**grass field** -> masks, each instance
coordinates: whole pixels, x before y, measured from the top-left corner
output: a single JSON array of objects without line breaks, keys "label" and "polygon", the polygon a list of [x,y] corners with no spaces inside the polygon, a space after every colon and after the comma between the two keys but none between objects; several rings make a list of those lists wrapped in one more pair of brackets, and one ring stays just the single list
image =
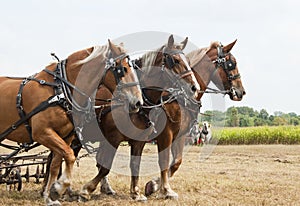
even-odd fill
[{"label": "grass field", "polygon": [[[239,205],[300,205],[300,145],[253,145],[219,146],[206,146],[202,147],[192,146],[186,150],[183,163],[179,170],[171,181],[171,186],[179,195],[179,200],[157,200],[155,195],[148,198],[148,201],[144,203],[137,203],[130,199],[129,192],[130,177],[123,175],[112,173],[109,176],[111,184],[118,193],[114,196],[108,196],[100,193],[98,188],[94,193],[91,200],[85,203],[79,202],[70,202],[62,201],[62,205],[70,206],[83,205],[81,206],[102,205],[108,206],[119,205],[132,205],[136,206],[143,205]],[[8,192],[5,185],[0,185],[0,205],[44,205],[43,199],[40,195],[41,184],[35,184],[33,179],[30,183],[24,183],[23,187],[23,191],[19,192],[12,191]],[[93,157],[87,157],[80,160],[79,167],[75,166],[72,185],[74,190],[79,190],[81,186],[93,177],[96,173],[95,161]],[[140,184],[142,186],[159,172],[154,169],[153,174],[141,177]],[[146,153],[156,153],[156,146],[148,144],[145,149]],[[127,153],[129,150],[129,146],[123,146],[119,149]],[[207,151],[206,155],[202,155]]]}]

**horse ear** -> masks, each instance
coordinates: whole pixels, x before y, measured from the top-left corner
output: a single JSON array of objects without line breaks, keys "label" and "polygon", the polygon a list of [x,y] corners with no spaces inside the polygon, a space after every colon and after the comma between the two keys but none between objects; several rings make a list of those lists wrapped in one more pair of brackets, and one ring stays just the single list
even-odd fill
[{"label": "horse ear", "polygon": [[185,50],[184,49],[186,46],[188,41],[188,37],[186,37],[185,40],[180,43],[181,45],[181,50]]},{"label": "horse ear", "polygon": [[113,55],[114,56],[118,56],[120,53],[119,49],[116,47],[116,45],[111,42],[109,38],[108,40],[109,44],[109,47]]},{"label": "horse ear", "polygon": [[171,48],[173,47],[174,43],[174,39],[173,35],[170,35],[169,39],[168,40],[168,45],[167,43],[168,48],[172,49]]},{"label": "horse ear", "polygon": [[225,46],[224,45],[223,51],[226,53],[230,52],[233,47],[235,44],[237,40],[236,38],[236,40],[229,44]]}]

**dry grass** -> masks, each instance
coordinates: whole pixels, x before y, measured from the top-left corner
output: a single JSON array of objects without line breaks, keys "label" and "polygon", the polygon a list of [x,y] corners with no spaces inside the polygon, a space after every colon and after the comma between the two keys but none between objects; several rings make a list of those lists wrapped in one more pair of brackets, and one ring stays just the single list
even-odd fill
[{"label": "dry grass", "polygon": [[[90,201],[83,203],[62,201],[63,205],[78,205],[82,206],[101,205],[111,206],[116,205],[136,205],[140,206],[149,205],[257,205],[300,205],[300,145],[258,145],[240,146],[217,146],[209,156],[204,160],[200,158],[200,154],[203,154],[204,148],[193,146],[186,152],[182,166],[171,181],[171,186],[179,195],[179,200],[157,200],[154,196],[150,197],[146,203],[137,203],[130,199],[129,192],[130,177],[113,173],[109,175],[111,184],[117,192],[117,196],[107,196],[100,193],[98,188]],[[41,197],[39,192],[41,188],[41,184],[34,184],[33,180],[29,183],[24,183],[22,192],[8,192],[5,185],[0,185],[0,205],[45,205]],[[92,178],[96,171],[94,157],[83,158],[80,162],[80,167],[75,166],[74,170],[73,185],[73,190],[79,190],[83,184]],[[146,153],[155,153],[155,146],[147,144]],[[152,176],[142,176],[140,182],[142,187]],[[127,151],[129,147],[125,146],[119,149]]]}]

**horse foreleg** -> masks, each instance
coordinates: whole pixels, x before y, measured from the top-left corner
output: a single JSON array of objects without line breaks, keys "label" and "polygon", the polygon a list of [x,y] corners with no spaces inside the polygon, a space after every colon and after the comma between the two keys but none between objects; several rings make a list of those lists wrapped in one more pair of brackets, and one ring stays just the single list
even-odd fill
[{"label": "horse foreleg", "polygon": [[[161,199],[176,199],[178,198],[178,194],[172,190],[170,185],[169,182],[169,169],[162,169],[165,168],[169,163],[169,159],[170,149],[168,148],[161,152],[160,151],[159,159],[161,171],[161,176],[160,191],[158,195],[158,198]],[[161,154],[161,153],[165,153],[166,154]]]},{"label": "horse foreleg", "polygon": [[80,192],[80,196],[84,201],[90,199],[90,194],[96,190],[97,186],[102,179],[106,176],[107,176],[110,170],[116,152],[116,148],[115,148],[109,143],[105,140],[106,141],[100,142],[100,146],[98,152],[96,156],[97,160],[98,174],[90,181],[84,185]]},{"label": "horse foreleg", "polygon": [[43,192],[43,196],[47,205],[60,205],[60,204],[57,200],[58,198],[55,200],[51,198],[51,199],[49,198],[50,188],[52,185],[57,179],[58,174],[59,172],[59,168],[62,162],[62,156],[56,155],[55,156],[52,152],[52,157],[50,166],[49,167],[49,175],[48,173],[47,181],[44,188]]},{"label": "horse foreleg", "polygon": [[115,195],[116,193],[111,186],[108,179],[108,176],[106,176],[102,178],[101,181],[101,186],[100,190],[102,194],[103,193],[109,195]]},{"label": "horse foreleg", "polygon": [[[36,141],[43,145],[47,146],[53,153],[53,157],[52,161],[50,165],[50,172],[48,180],[44,194],[45,202],[46,200],[47,205],[59,205],[58,200],[64,192],[65,192],[66,188],[70,186],[70,182],[73,165],[75,161],[75,157],[73,151],[69,146],[56,132],[51,129],[42,131],[33,131],[33,137],[41,137],[39,138],[35,138]],[[56,180],[58,175],[62,160],[62,157],[65,161],[66,167],[59,180]],[[70,139],[69,141],[71,141],[71,137]]]},{"label": "horse foreleg", "polygon": [[185,143],[185,139],[183,135],[182,137],[178,137],[172,144],[171,149],[173,159],[169,170],[169,177],[172,177],[174,174],[179,168],[182,162],[182,156]]},{"label": "horse foreleg", "polygon": [[145,142],[135,141],[130,143],[131,147],[131,156],[130,160],[131,176],[131,183],[130,190],[131,196],[134,200],[139,201],[146,201],[147,199],[142,193],[141,195],[140,189],[138,185],[139,179],[140,166],[142,151],[145,145]]},{"label": "horse foreleg", "polygon": [[[62,196],[62,195],[71,184],[71,176],[73,168],[74,163],[75,161],[75,157],[72,149],[70,148],[66,149],[63,156],[63,157],[65,161],[65,168],[60,177],[54,184],[53,183],[50,189],[50,197],[52,200],[56,200]],[[58,167],[58,172],[61,165],[61,163]]]},{"label": "horse foreleg", "polygon": [[[53,152],[52,152],[48,155],[46,167],[46,172],[44,176],[43,186],[42,189],[41,194],[43,197],[43,193],[44,194],[50,173],[50,166],[52,162],[53,156]],[[81,148],[81,144],[78,138],[75,138],[72,142],[71,146],[74,152],[75,157],[77,157],[79,153]],[[58,177],[59,178],[62,173],[62,165],[61,165],[59,170]],[[70,137],[72,137],[71,135]]]},{"label": "horse foreleg", "polygon": [[107,175],[109,171],[109,170],[106,169],[102,167],[99,167],[99,170],[97,175],[90,181],[84,185],[80,192],[80,196],[81,200],[86,201],[90,199],[90,194],[94,192],[96,190],[97,186],[103,177]]},{"label": "horse foreleg", "polygon": [[157,144],[158,144],[159,158],[159,164],[161,171],[161,180],[160,191],[158,197],[158,198],[169,199],[176,199],[178,198],[178,194],[173,191],[169,183],[169,163],[171,146],[172,142],[171,143],[172,137],[172,132],[169,132],[168,135],[165,135],[164,138],[159,138]]}]

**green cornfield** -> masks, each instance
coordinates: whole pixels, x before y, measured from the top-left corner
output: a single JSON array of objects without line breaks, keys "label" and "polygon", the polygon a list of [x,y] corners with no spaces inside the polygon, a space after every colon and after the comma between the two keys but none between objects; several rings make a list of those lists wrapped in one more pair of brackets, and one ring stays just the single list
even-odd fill
[{"label": "green cornfield", "polygon": [[212,134],[214,141],[218,140],[218,144],[224,145],[239,144],[300,144],[300,126],[264,126],[260,127],[251,127],[229,128],[230,127],[224,128],[212,128]]}]

